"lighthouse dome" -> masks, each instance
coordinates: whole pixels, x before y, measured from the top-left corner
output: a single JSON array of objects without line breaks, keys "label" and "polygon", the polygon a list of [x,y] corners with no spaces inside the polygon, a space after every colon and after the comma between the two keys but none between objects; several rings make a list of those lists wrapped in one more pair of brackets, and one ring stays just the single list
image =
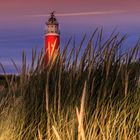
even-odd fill
[{"label": "lighthouse dome", "polygon": [[53,25],[51,24],[55,25],[58,25],[58,22],[54,14],[54,12],[52,12],[50,18],[48,20],[47,25]]},{"label": "lighthouse dome", "polygon": [[54,14],[54,12],[52,12],[46,24],[47,26],[45,27],[47,27],[45,32],[47,35],[50,34],[54,33],[55,34],[60,34],[58,21],[57,20]]}]

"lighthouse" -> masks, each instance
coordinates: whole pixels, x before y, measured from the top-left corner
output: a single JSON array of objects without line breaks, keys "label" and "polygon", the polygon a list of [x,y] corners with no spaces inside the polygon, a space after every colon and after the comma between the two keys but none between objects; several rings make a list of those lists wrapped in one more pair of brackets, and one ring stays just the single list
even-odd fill
[{"label": "lighthouse", "polygon": [[56,57],[59,53],[60,49],[59,44],[60,46],[60,37],[59,24],[54,14],[54,12],[52,12],[47,22],[46,23],[45,38],[45,57],[47,65],[50,61],[54,61],[56,58]]}]

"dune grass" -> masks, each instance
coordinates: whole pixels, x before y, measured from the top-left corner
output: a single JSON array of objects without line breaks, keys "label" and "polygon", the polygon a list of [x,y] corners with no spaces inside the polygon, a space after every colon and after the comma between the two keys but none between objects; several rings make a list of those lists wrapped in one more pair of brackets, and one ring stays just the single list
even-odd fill
[{"label": "dune grass", "polygon": [[[86,47],[83,45],[86,38],[86,35],[77,47],[70,48],[72,39],[68,42],[62,51],[61,55],[58,55],[55,61],[51,62],[46,66],[44,63],[43,51],[38,55],[33,49],[32,58],[32,63],[29,68],[26,64],[26,56],[23,52],[22,59],[22,67],[21,72],[12,59],[13,65],[18,73],[19,73],[16,79],[14,75],[9,78],[5,75],[5,88],[0,93],[0,140],[140,140],[140,93],[139,82],[138,82],[140,74],[140,46],[139,41],[131,47],[131,49],[125,52],[121,50],[123,46],[124,41],[127,41],[126,36],[122,36],[117,33],[112,33],[107,39],[103,39],[103,31],[95,30],[88,42]],[[1,67],[6,75],[3,65],[1,63]]]}]

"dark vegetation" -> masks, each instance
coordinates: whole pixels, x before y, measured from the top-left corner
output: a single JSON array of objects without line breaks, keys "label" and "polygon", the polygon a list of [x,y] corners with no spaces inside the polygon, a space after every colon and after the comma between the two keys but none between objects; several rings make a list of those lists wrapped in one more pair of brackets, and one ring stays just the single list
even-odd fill
[{"label": "dark vegetation", "polygon": [[[77,139],[79,140],[90,139],[98,140],[103,139],[109,140],[124,139],[140,139],[140,91],[139,87],[140,67],[140,46],[139,41],[126,52],[121,53],[120,49],[123,47],[123,43],[126,39],[126,35],[121,37],[118,33],[112,33],[107,40],[103,42],[102,36],[103,32],[96,30],[92,35],[82,53],[82,56],[78,56],[81,52],[85,38],[83,38],[79,46],[73,47],[69,53],[70,40],[61,53],[55,60],[51,61],[48,65],[44,65],[43,53],[42,52],[37,56],[36,51],[33,50],[32,57],[32,63],[29,70],[26,67],[26,56],[23,52],[23,60],[22,69],[18,76],[8,75],[0,76],[0,85],[3,84],[5,88],[0,93],[5,96],[1,97],[0,114],[8,107],[8,110],[6,118],[10,120],[9,116],[14,114],[10,110],[16,109],[16,113],[14,121],[8,121],[15,124],[15,129],[10,129],[11,124],[4,124],[0,121],[0,128],[1,132],[0,135],[3,139],[3,134],[7,131],[6,135],[9,136],[9,130],[11,133],[10,138],[19,140],[46,139],[70,139],[68,140]],[[2,124],[6,126],[6,130],[2,130]],[[15,68],[19,73],[19,71],[15,63],[13,62]],[[4,115],[0,115],[0,118],[4,119]],[[37,60],[37,65],[34,64]]]}]

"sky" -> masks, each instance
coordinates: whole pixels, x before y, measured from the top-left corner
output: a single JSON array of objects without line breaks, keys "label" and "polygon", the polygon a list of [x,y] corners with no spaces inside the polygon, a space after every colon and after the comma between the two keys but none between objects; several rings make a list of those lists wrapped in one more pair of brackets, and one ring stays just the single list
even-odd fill
[{"label": "sky", "polygon": [[[64,44],[71,36],[75,38],[78,43],[85,33],[90,36],[93,31],[94,31],[96,27],[103,27],[105,33],[110,33],[115,29],[123,34],[128,33],[128,40],[127,44],[129,45],[134,43],[140,36],[140,0],[0,0],[0,61],[4,66],[8,74],[9,73],[13,73],[15,72],[12,65],[11,59],[14,59],[17,65],[20,67],[21,61],[22,52],[25,51],[27,55],[28,64],[31,60],[31,52],[33,47],[39,50],[44,47],[44,37],[45,23],[48,18],[48,14],[53,11],[56,11],[56,15],[60,25],[61,37],[61,46],[65,45]],[[2,73],[1,67],[0,69],[0,73]]]}]

